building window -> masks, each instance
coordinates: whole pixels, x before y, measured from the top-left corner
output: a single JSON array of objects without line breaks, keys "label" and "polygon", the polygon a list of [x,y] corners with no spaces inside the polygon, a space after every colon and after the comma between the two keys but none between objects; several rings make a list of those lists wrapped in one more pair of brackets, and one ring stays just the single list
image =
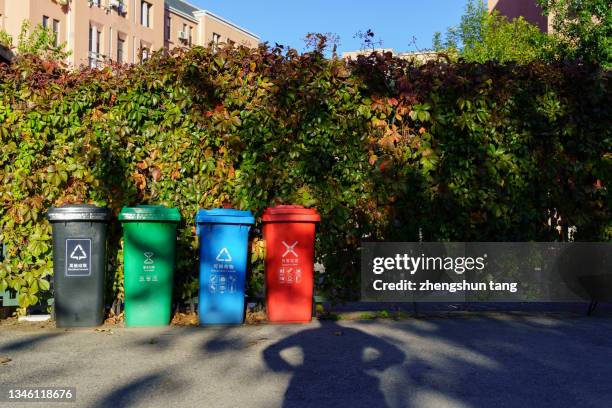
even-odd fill
[{"label": "building window", "polygon": [[167,16],[166,21],[165,31],[165,35],[166,41],[170,41],[171,39],[171,17],[169,16]]},{"label": "building window", "polygon": [[90,6],[102,7],[101,6],[101,0],[90,0]]},{"label": "building window", "polygon": [[216,52],[218,48],[218,46],[220,42],[221,36],[218,34],[217,33],[213,33],[212,41],[213,45],[213,52]]},{"label": "building window", "polygon": [[124,0],[118,0],[117,3],[117,13],[122,16],[126,16],[127,13],[127,9]]},{"label": "building window", "polygon": [[142,1],[141,6],[141,25],[145,27],[151,27],[150,22],[150,16],[152,5],[146,1]]},{"label": "building window", "polygon": [[54,36],[54,45],[57,47],[59,44],[59,38],[60,34],[59,31],[59,27],[60,23],[59,20],[53,19],[52,25],[52,29]]},{"label": "building window", "polygon": [[[127,8],[125,4],[125,0],[107,0],[108,4],[108,7],[107,12],[110,10],[114,10],[116,11],[118,15],[125,17],[127,13]],[[97,6],[100,7],[100,5]]]},{"label": "building window", "polygon": [[146,48],[142,48],[141,51],[141,63],[144,63],[149,57],[149,50]]},{"label": "building window", "polygon": [[188,25],[184,24],[183,25],[182,31],[179,34],[179,40],[184,43],[185,42],[187,41],[187,26]]},{"label": "building window", "polygon": [[190,47],[192,44],[192,32],[193,28],[190,26],[189,25],[188,32],[188,43]]},{"label": "building window", "polygon": [[117,62],[119,63],[123,63],[124,61],[125,40],[118,36],[117,43]]},{"label": "building window", "polygon": [[113,54],[113,28],[111,27],[109,27],[108,34],[108,46],[107,50],[106,55],[108,55],[109,59],[112,60]]},{"label": "building window", "polygon": [[49,17],[44,15],[43,14],[42,21],[42,27],[46,29],[49,28]]},{"label": "building window", "polygon": [[89,52],[88,59],[89,57],[89,64],[90,68],[95,66],[94,51],[94,46],[96,39],[95,40],[96,33],[96,29],[90,25],[89,30],[89,44],[88,48]]},{"label": "building window", "polygon": [[100,50],[100,43],[101,33],[97,27],[90,25],[89,32],[89,67],[93,68],[97,67],[100,55],[99,56]]},{"label": "building window", "polygon": [[233,48],[235,45],[235,41],[228,39],[227,42],[228,45]]}]

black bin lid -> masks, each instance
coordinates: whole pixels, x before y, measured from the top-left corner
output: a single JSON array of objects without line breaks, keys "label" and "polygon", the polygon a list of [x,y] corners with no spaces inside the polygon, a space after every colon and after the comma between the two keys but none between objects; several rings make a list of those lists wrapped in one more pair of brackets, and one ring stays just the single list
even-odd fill
[{"label": "black bin lid", "polygon": [[47,218],[52,222],[77,221],[109,221],[111,216],[109,209],[106,207],[99,207],[94,205],[90,205],[68,205],[60,207],[51,207],[47,214]]}]

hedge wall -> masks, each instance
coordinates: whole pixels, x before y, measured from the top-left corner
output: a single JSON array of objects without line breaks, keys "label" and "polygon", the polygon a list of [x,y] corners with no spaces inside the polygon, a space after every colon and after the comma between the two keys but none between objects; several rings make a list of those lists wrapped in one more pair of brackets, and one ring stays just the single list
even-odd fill
[{"label": "hedge wall", "polygon": [[[229,206],[252,210],[257,216],[274,203],[295,203],[317,208],[323,219],[317,241],[317,256],[328,272],[316,278],[319,291],[336,299],[354,296],[358,288],[358,250],[361,239],[490,241],[565,240],[568,226],[575,226],[575,240],[609,240],[612,235],[610,189],[612,156],[610,72],[576,63],[526,66],[432,62],[419,66],[381,54],[349,63],[324,58],[320,51],[301,54],[279,48],[262,47],[257,50],[192,48],[168,56],[156,55],[141,66],[69,71],[55,63],[28,57],[0,70],[0,235],[8,256],[0,265],[0,291],[9,288],[18,291],[21,310],[49,295],[48,278],[52,273],[50,224],[44,218],[49,206],[85,202],[110,206],[116,214],[122,206],[155,202],[179,208],[184,218],[179,231],[176,299],[193,297],[197,290],[194,216],[198,208]],[[120,226],[116,222],[111,225],[108,302],[122,298]],[[262,294],[263,244],[258,227],[253,236],[249,293]]]}]

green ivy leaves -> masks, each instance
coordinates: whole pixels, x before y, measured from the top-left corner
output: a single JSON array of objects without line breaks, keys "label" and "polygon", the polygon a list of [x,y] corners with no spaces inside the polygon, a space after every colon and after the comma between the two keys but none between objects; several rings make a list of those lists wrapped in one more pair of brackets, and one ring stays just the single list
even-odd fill
[{"label": "green ivy leaves", "polygon": [[[610,108],[609,73],[578,64],[513,66],[432,62],[418,67],[405,61],[376,55],[350,63],[325,59],[316,52],[299,54],[278,49],[209,49],[196,47],[167,57],[158,54],[142,66],[68,72],[57,66],[50,69],[38,60],[26,60],[0,72],[0,238],[7,246],[7,258],[0,265],[0,289],[16,290],[22,310],[49,297],[52,256],[50,227],[43,217],[50,206],[72,203],[106,204],[116,213],[125,205],[158,203],[178,207],[184,218],[179,230],[176,299],[193,297],[197,289],[197,256],[194,217],[197,209],[229,206],[251,210],[259,217],[267,206],[282,203],[316,207],[323,217],[317,241],[317,258],[327,269],[317,280],[318,289],[335,298],[355,296],[359,287],[359,246],[362,239],[487,241],[564,239],[546,222],[552,209],[567,225],[577,225],[580,240],[610,238],[609,185],[612,174],[612,137],[609,126]],[[122,298],[122,270],[119,225],[110,225],[108,299]],[[264,245],[258,223],[251,244],[250,295],[263,294]]]}]

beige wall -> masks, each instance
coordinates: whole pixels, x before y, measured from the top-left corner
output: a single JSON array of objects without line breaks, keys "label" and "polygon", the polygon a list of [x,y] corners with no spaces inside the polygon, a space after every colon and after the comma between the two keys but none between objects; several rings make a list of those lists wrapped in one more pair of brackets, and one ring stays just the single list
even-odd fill
[{"label": "beige wall", "polygon": [[42,24],[43,16],[49,17],[49,28],[51,28],[51,21],[56,20],[60,21],[59,36],[59,42],[61,43],[66,41],[66,12],[66,7],[63,7],[54,2],[48,1],[29,0],[30,2],[29,19],[33,27],[34,26]]},{"label": "beige wall", "polygon": [[13,44],[15,44],[21,28],[22,22],[25,20],[29,20],[30,12],[30,0],[26,0],[18,2],[12,1],[5,2],[3,16],[4,14],[4,30],[13,37]]},{"label": "beige wall", "polygon": [[[141,0],[124,0],[128,13],[123,16],[114,11],[107,12],[104,8],[90,7],[87,1],[72,1],[72,19],[73,35],[69,44],[74,54],[73,62],[78,65],[87,63],[89,47],[89,25],[96,27],[101,32],[100,45],[100,54],[104,57],[113,61],[117,60],[118,39],[122,38],[124,42],[123,62],[131,63],[139,62],[138,54],[141,47],[148,47],[152,52],[163,48],[163,29],[164,7],[163,0],[146,0],[152,5],[150,27],[141,26]],[[102,4],[107,4],[108,0],[102,0]]]},{"label": "beige wall", "polygon": [[0,0],[0,30],[4,30],[4,25],[5,13],[4,9],[5,9],[4,5],[4,1],[6,0]]},{"label": "beige wall", "polygon": [[141,26],[141,0],[123,0],[128,12],[125,16],[119,15],[115,9],[108,10],[109,0],[101,0],[102,7],[90,6],[88,0],[72,0],[70,7],[61,6],[50,0],[0,0],[4,2],[5,30],[15,38],[18,36],[22,22],[28,19],[33,26],[42,23],[43,15],[60,21],[60,41],[67,43],[68,47],[72,52],[69,62],[75,65],[88,64],[89,54],[89,25],[95,26],[101,34],[99,55],[101,59],[117,60],[117,44],[120,35],[125,41],[123,62],[138,62],[138,52],[141,47],[148,47],[152,52],[163,48],[164,6],[164,0],[146,0],[152,5],[150,27]]},{"label": "beige wall", "polygon": [[379,49],[369,50],[351,51],[347,52],[343,52],[342,57],[347,60],[353,59],[355,60],[360,56],[367,56],[371,55],[372,51],[377,53],[382,54],[390,52],[393,53],[391,54],[395,56],[398,54],[393,50],[395,49],[387,48],[388,49],[381,48],[377,48]]},{"label": "beige wall", "polygon": [[[122,63],[139,63],[139,50],[144,47],[153,52],[164,48],[170,49],[180,46],[188,46],[188,42],[179,41],[179,32],[183,30],[183,23],[192,28],[192,45],[208,45],[213,39],[213,34],[218,34],[220,43],[232,42],[252,47],[258,46],[259,38],[245,30],[207,11],[197,12],[193,18],[165,8],[165,0],[146,0],[152,6],[150,27],[144,27],[141,23],[141,0],[123,0],[127,12],[124,16],[109,7],[111,0],[100,0],[102,7],[89,6],[89,0],[70,0],[70,6],[61,6],[51,0],[0,0],[0,28],[4,23],[4,29],[16,40],[23,21],[27,20],[34,26],[42,23],[44,16],[48,16],[50,28],[54,19],[59,21],[59,42],[66,42],[68,50],[72,51],[68,62],[76,66],[88,64],[90,56],[89,47],[89,30],[91,25],[100,31],[98,59],[116,61],[119,38],[124,40]],[[170,40],[166,41],[165,25],[167,16],[171,16]]]},{"label": "beige wall", "polygon": [[179,32],[183,31],[184,23],[188,28],[192,26],[192,44],[206,46],[213,41],[214,34],[219,34],[219,43],[227,43],[229,39],[237,45],[244,45],[250,47],[257,47],[259,43],[259,38],[239,27],[207,11],[196,12],[195,19],[188,18],[184,15],[172,9],[166,9],[166,17],[170,16],[171,22],[170,41],[166,41],[165,45],[167,49],[171,49],[183,46],[187,46],[188,42],[179,41]]},{"label": "beige wall", "polygon": [[[188,41],[183,41],[179,39],[179,32],[183,31],[185,24],[188,30],[191,26],[192,40],[192,44],[195,45],[199,44],[198,37],[198,23],[196,19],[186,18],[183,14],[176,12],[171,9],[166,9],[165,16],[170,18],[171,23],[170,28],[170,39],[169,41],[165,39],[165,45],[166,49],[171,50],[177,47],[183,47],[189,45]],[[166,18],[164,20],[164,24],[168,24]],[[164,35],[165,37],[165,30]]]},{"label": "beige wall", "polygon": [[543,32],[550,32],[551,30],[548,17],[542,15],[542,10],[537,3],[536,0],[488,0],[488,7],[489,11],[497,10],[502,15],[507,16],[509,20],[522,16],[526,20],[537,26]]},{"label": "beige wall", "polygon": [[195,14],[200,22],[198,29],[198,44],[206,46],[213,41],[214,34],[218,34],[220,36],[219,43],[228,43],[228,40],[233,42],[237,45],[244,45],[253,48],[257,47],[259,43],[259,38],[247,32],[239,27],[208,12],[204,11]]}]

